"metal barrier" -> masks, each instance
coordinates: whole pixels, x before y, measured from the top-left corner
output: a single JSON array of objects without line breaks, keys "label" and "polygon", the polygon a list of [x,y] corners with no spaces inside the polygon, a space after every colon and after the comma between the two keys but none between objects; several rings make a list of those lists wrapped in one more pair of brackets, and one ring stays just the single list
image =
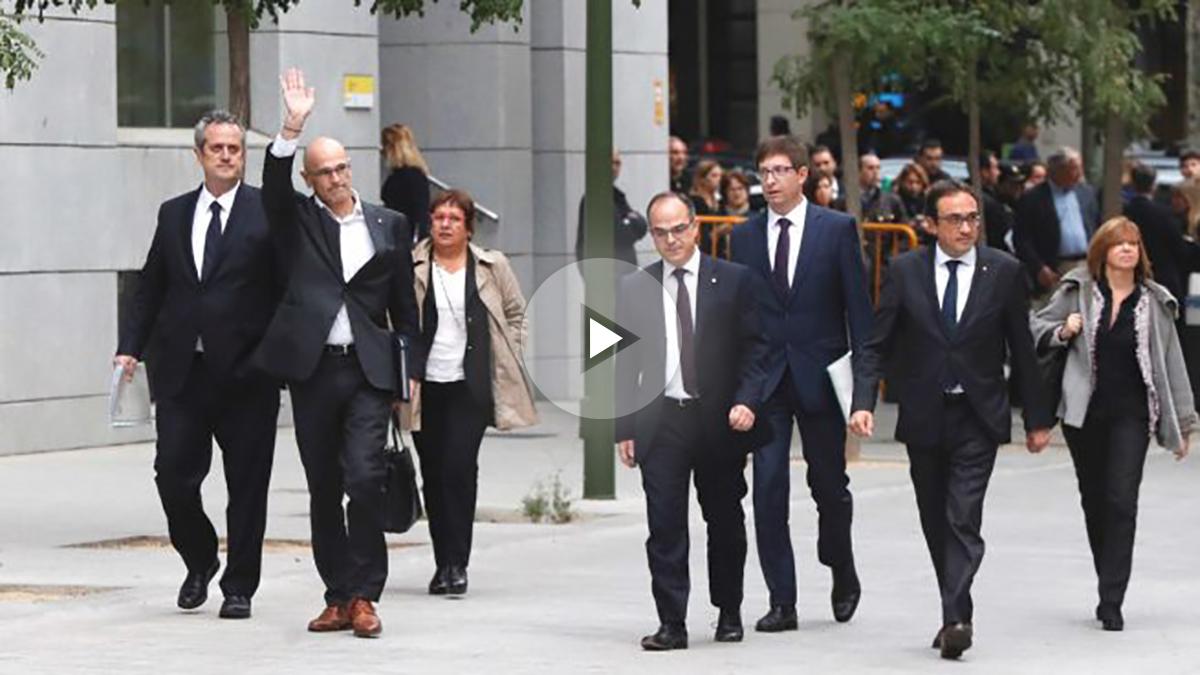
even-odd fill
[{"label": "metal barrier", "polygon": [[861,229],[865,237],[873,237],[872,244],[869,248],[872,254],[871,266],[872,284],[871,288],[873,303],[878,304],[884,266],[884,236],[890,239],[890,257],[900,253],[900,234],[907,235],[910,250],[918,247],[919,241],[916,231],[911,225],[900,223],[879,223],[869,222],[861,224]]},{"label": "metal barrier", "polygon": [[730,234],[734,227],[745,222],[747,218],[743,216],[696,216],[704,234],[705,230],[709,236],[710,248],[709,255],[717,257],[721,248],[720,243],[724,241],[724,249],[728,257],[730,249],[729,242]]}]

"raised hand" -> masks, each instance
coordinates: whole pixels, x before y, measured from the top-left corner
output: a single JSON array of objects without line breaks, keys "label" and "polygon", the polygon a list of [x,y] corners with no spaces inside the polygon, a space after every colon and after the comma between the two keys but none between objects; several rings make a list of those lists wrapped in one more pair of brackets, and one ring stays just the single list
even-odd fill
[{"label": "raised hand", "polygon": [[282,135],[286,138],[294,138],[300,134],[307,118],[311,113],[315,104],[314,89],[306,86],[303,74],[299,69],[291,68],[284,72],[280,79],[286,114],[283,125]]}]

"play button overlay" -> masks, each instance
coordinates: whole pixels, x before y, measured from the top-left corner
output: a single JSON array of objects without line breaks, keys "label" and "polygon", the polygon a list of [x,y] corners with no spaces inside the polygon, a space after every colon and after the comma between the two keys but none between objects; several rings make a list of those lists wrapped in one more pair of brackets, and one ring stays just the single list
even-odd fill
[{"label": "play button overlay", "polygon": [[583,372],[590,369],[637,342],[641,338],[585,305],[581,305],[583,312],[585,343],[584,352],[588,355],[583,360]]},{"label": "play button overlay", "polygon": [[[552,405],[570,414],[591,419],[613,419],[631,414],[657,399],[677,369],[666,367],[666,315],[633,310],[635,300],[644,311],[643,301],[670,303],[663,286],[653,275],[625,261],[600,258],[568,263],[542,279],[532,294],[527,295],[525,319],[527,337],[520,351],[526,372],[535,388],[539,409]],[[641,373],[642,386],[625,387],[620,395],[616,381],[625,364],[634,364]],[[663,382],[662,387],[644,385],[646,381]],[[535,266],[534,271],[539,278],[546,273]],[[590,297],[587,292],[589,282],[594,284]]]}]

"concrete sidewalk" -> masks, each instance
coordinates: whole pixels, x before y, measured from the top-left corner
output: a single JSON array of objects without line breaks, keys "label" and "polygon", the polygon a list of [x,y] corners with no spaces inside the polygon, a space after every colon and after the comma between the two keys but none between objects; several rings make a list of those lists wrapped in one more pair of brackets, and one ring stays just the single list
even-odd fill
[{"label": "concrete sidewalk", "polygon": [[[741,645],[717,645],[710,640],[716,612],[707,605],[703,524],[693,507],[691,650],[668,654],[643,654],[636,642],[656,625],[643,546],[646,530],[638,473],[618,468],[618,500],[574,503],[584,517],[568,525],[532,525],[516,519],[521,500],[537,481],[559,474],[575,496],[580,495],[582,455],[574,418],[544,406],[544,425],[521,434],[487,436],[481,458],[480,514],[495,521],[477,525],[469,596],[457,602],[424,594],[433,566],[425,523],[393,540],[389,586],[379,610],[386,630],[378,641],[306,633],[304,624],[320,610],[322,589],[308,550],[307,496],[291,430],[281,429],[272,488],[264,576],[250,622],[217,620],[220,594],[214,582],[209,602],[193,614],[177,611],[173,601],[184,571],[176,555],[159,540],[127,540],[165,535],[165,523],[153,488],[151,444],[0,458],[0,673],[245,673],[308,672],[469,673],[626,672],[679,673],[907,673],[943,666],[929,645],[941,616],[934,579],[921,536],[903,450],[893,443],[868,443],[850,473],[856,502],[855,540],[865,599],[849,625],[834,624],[828,603],[829,575],[815,560],[815,512],[805,487],[803,462],[793,464],[793,537],[799,570],[801,631],[780,635],[749,633]],[[1092,619],[1095,584],[1069,457],[1060,445],[1037,457],[1012,446],[1002,449],[984,515],[988,554],[976,585],[976,645],[963,659],[973,673],[1200,672],[1200,583],[1193,568],[1200,559],[1198,461],[1177,464],[1166,453],[1151,451],[1142,494],[1135,570],[1126,605],[1127,630],[1119,634],[1103,633]],[[743,614],[748,628],[766,608],[766,594],[752,544]],[[222,530],[223,483],[218,454],[204,493],[209,512]]]}]

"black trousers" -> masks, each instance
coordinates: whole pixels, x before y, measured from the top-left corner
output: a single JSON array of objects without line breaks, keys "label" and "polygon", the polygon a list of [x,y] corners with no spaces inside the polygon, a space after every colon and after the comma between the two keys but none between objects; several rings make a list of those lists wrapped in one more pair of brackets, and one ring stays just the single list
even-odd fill
[{"label": "black trousers", "polygon": [[790,536],[790,451],[793,423],[798,423],[807,467],[806,479],[818,511],[818,560],[828,567],[839,567],[853,562],[851,531],[853,505],[845,459],[846,424],[839,410],[811,413],[802,411],[796,398],[790,374],[785,376],[776,391],[768,400],[764,410],[765,421],[772,431],[773,439],[754,452],[754,513],[757,545],[763,574],[769,591],[771,605],[794,606],[797,600],[795,562]]},{"label": "black trousers", "polygon": [[935,570],[942,602],[944,624],[973,621],[973,605],[970,592],[974,577],[981,564],[985,547],[981,533],[983,504],[998,448],[965,397],[947,400],[942,426],[942,439],[939,444],[926,447],[909,445],[910,474],[914,487],[922,528]]},{"label": "black trousers", "polygon": [[439,569],[454,565],[468,566],[470,557],[478,487],[478,455],[490,412],[473,398],[465,380],[451,383],[424,382],[421,389],[421,431],[412,434],[419,455],[427,515],[436,564]]},{"label": "black trousers", "polygon": [[228,496],[226,513],[228,546],[227,563],[219,585],[225,595],[253,596],[259,585],[267,510],[267,496],[273,460],[279,402],[279,384],[262,377],[229,382],[213,376],[202,354],[197,353],[184,385],[176,394],[157,400],[155,480],[168,525],[171,542],[191,572],[202,573],[217,559],[218,543],[216,532],[203,507],[200,488],[210,469],[214,438],[221,449]]},{"label": "black trousers", "polygon": [[698,407],[682,409],[673,400],[664,401],[655,442],[640,465],[646,499],[649,531],[646,547],[652,582],[652,590],[661,624],[681,625],[685,622],[690,589],[688,508],[689,504],[689,479],[693,479],[707,529],[707,550],[710,600],[715,607],[730,610],[739,610],[743,597],[743,581],[747,544],[744,513],[741,501],[748,492],[744,476],[745,454],[711,441],[706,434],[703,414]]},{"label": "black trousers", "polygon": [[1148,418],[1133,416],[1110,419],[1095,419],[1089,415],[1081,429],[1063,425],[1063,431],[1074,463],[1085,519],[1087,533],[1097,577],[1100,602],[1118,607],[1122,605],[1131,573],[1140,486],[1149,442]]},{"label": "black trousers", "polygon": [[[384,455],[392,393],[376,389],[366,379],[355,355],[324,354],[312,378],[291,385],[296,435],[309,489],[313,553],[318,571],[326,587],[325,599],[328,604],[344,604],[356,597],[378,602],[387,579],[388,555],[382,524],[386,470]],[[344,511],[344,495],[350,499]]]}]

